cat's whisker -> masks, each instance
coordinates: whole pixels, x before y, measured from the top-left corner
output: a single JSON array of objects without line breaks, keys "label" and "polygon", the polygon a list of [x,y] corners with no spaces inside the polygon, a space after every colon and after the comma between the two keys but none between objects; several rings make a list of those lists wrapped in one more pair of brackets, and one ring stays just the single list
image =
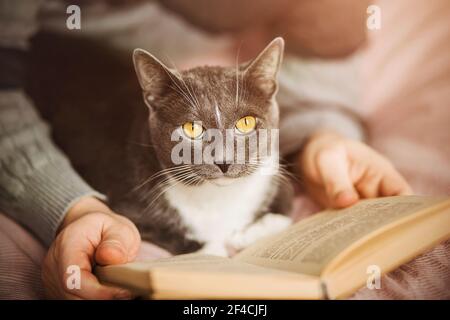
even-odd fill
[{"label": "cat's whisker", "polygon": [[162,172],[161,172],[156,176],[152,179],[166,175],[165,176],[161,182],[163,182],[168,179],[175,176],[184,174],[189,172],[190,171],[189,168],[183,168],[179,170],[166,170]]},{"label": "cat's whisker", "polygon": [[184,182],[187,186],[191,186],[196,184],[199,180],[197,176],[194,176]]},{"label": "cat's whisker", "polygon": [[148,178],[146,181],[147,182],[150,180],[148,179],[153,179],[161,176],[168,173],[177,172],[185,170],[187,170],[188,165],[186,165],[182,167],[178,167],[168,168],[164,169],[157,172]]},{"label": "cat's whisker", "polygon": [[279,182],[287,184],[292,184],[290,183],[295,182],[299,183],[300,181],[299,177],[295,175],[291,172],[284,168],[286,166],[284,165],[280,165],[277,174],[275,175],[275,179]]},{"label": "cat's whisker", "polygon": [[190,91],[191,93],[191,89],[192,91],[191,95],[194,100],[196,101],[197,105],[197,106],[200,110],[200,103],[196,94],[195,93],[195,88],[187,85],[185,81],[183,79],[183,82],[187,88],[189,93]]},{"label": "cat's whisker", "polygon": [[149,177],[143,182],[131,190],[134,192],[138,190],[148,183],[157,178],[165,174],[178,172],[182,172],[185,170],[189,170],[189,165],[182,165],[180,166],[163,169],[157,172]]},{"label": "cat's whisker", "polygon": [[150,191],[151,193],[155,188],[155,190],[161,186],[162,186],[167,183],[171,180],[177,180],[182,179],[187,176],[190,175],[192,175],[192,173],[188,168],[187,170],[179,172],[176,172],[168,173],[166,177],[157,183]]},{"label": "cat's whisker", "polygon": [[[184,85],[192,98],[195,102],[198,109],[199,110],[201,109],[199,101],[196,94],[195,93],[195,89],[187,84],[186,83],[183,78],[181,78]],[[191,91],[192,89],[192,93]]]},{"label": "cat's whisker", "polygon": [[238,85],[240,81],[240,84],[241,90],[240,90],[238,98],[238,101],[242,101],[246,99],[247,98],[246,94],[246,88],[245,83],[246,83],[244,78],[245,76],[245,70],[240,77],[238,79]]},{"label": "cat's whisker", "polygon": [[[187,173],[187,174],[180,176],[182,177],[177,177],[177,178],[176,182],[171,184],[170,182],[176,179],[170,179],[170,178],[165,181],[164,184],[169,184],[169,186],[164,189],[157,194],[152,200],[146,207],[147,208],[143,211],[146,211],[155,203],[157,199],[164,194],[169,190],[178,185],[181,183],[185,182],[187,179],[197,177],[191,173]],[[160,187],[160,184],[157,184],[158,188]]]},{"label": "cat's whisker", "polygon": [[145,147],[153,148],[156,146],[151,144],[146,144],[134,141],[126,141],[131,144],[140,146]]},{"label": "cat's whisker", "polygon": [[[183,78],[182,74],[179,72],[174,63],[172,63],[179,76],[180,79],[187,91],[189,95],[194,102],[194,106],[195,104],[197,108],[200,109],[200,104],[198,99],[196,95],[195,96],[195,91],[193,87],[188,86],[188,85]],[[191,91],[192,88],[192,93]]]},{"label": "cat's whisker", "polygon": [[237,51],[236,58],[236,89],[235,106],[238,107],[239,105],[239,68],[239,55],[242,43],[242,41]]},{"label": "cat's whisker", "polygon": [[183,90],[178,86],[174,80],[172,80],[176,87],[174,87],[171,85],[168,86],[185,99],[188,103],[187,105],[185,104],[187,106],[190,108],[194,108],[195,106],[195,104]]},{"label": "cat's whisker", "polygon": [[[188,94],[179,86],[176,80],[175,78],[174,80],[172,73],[168,70],[164,69],[164,70],[171,80],[171,81],[178,89],[177,91],[174,87],[173,89],[186,99],[192,107],[196,106],[195,102],[191,99],[190,99]],[[182,78],[181,74],[178,70],[173,62],[171,62],[174,68],[174,70],[177,74],[175,77],[179,80],[183,82],[185,81]],[[170,58],[167,59],[171,60]]]},{"label": "cat's whisker", "polygon": [[195,172],[193,172],[190,170],[186,171],[188,172],[184,172],[176,173],[171,176],[169,176],[160,183],[159,185],[155,186],[155,190],[156,189],[159,187],[169,183],[174,180],[181,182],[184,182],[186,178],[194,177],[200,180],[202,180],[202,178],[198,176]]},{"label": "cat's whisker", "polygon": [[297,181],[298,181],[299,177],[290,171],[286,169],[287,165],[281,164],[279,164],[279,170],[285,175]]},{"label": "cat's whisker", "polygon": [[[187,91],[187,95],[191,96],[190,97],[191,103],[199,109],[200,109],[200,104],[196,96],[193,94],[192,93],[189,87],[186,83],[181,73],[178,69],[173,61],[169,58],[173,68],[177,74],[177,75],[179,79],[182,83]],[[179,87],[176,83],[177,87]]]},{"label": "cat's whisker", "polygon": [[[166,179],[166,180],[159,183],[151,189],[148,193],[151,196],[147,199],[143,199],[146,200],[150,200],[149,204],[146,207],[144,211],[148,211],[146,210],[151,207],[162,194],[164,194],[164,188],[166,188],[166,186],[171,185],[171,183],[172,179]],[[158,193],[157,194],[158,190],[163,190]],[[188,177],[187,175],[186,178]]]}]

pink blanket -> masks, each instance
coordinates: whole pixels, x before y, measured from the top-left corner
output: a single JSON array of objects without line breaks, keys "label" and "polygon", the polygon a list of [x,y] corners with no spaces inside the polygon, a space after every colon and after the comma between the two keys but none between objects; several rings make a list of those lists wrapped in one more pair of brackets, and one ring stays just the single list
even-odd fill
[{"label": "pink blanket", "polygon": [[[411,184],[417,194],[450,194],[450,60],[449,56],[450,48],[450,2],[445,0],[422,1],[418,0],[377,1],[382,11],[382,29],[372,33],[366,54],[364,70],[364,80],[365,88],[361,112],[366,118],[369,125],[372,145],[390,158]],[[372,291],[363,289],[356,293],[354,299],[393,298],[450,299],[450,241],[440,245],[430,252],[399,268],[382,279],[385,289]]]}]

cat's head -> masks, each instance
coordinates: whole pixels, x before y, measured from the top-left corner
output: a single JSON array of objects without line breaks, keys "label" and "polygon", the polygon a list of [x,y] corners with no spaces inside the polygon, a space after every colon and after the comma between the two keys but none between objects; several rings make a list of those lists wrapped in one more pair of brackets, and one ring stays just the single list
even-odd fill
[{"label": "cat's head", "polygon": [[276,38],[252,61],[232,67],[203,66],[180,72],[166,66],[156,58],[144,50],[136,49],[133,56],[137,76],[143,92],[144,100],[149,109],[149,117],[148,122],[151,142],[162,168],[174,178],[189,184],[193,181],[200,183],[207,181],[219,184],[232,182],[236,178],[249,175],[268,165],[273,165],[274,156],[278,165],[277,141],[279,114],[278,106],[274,98],[277,91],[277,75],[283,55],[284,43],[283,38]]}]

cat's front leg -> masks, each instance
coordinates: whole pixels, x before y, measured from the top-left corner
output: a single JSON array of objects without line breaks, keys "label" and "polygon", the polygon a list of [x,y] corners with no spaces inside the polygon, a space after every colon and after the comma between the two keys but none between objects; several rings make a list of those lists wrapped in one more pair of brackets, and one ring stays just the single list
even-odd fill
[{"label": "cat's front leg", "polygon": [[229,256],[228,251],[225,245],[225,243],[211,242],[209,243],[205,243],[205,244],[200,250],[196,251],[196,253],[207,254],[213,255],[226,257]]},{"label": "cat's front leg", "polygon": [[247,247],[258,240],[264,237],[272,235],[282,231],[288,227],[292,224],[292,219],[284,215],[271,213],[268,213],[241,231],[235,232],[228,241],[227,243],[231,246],[238,251],[243,249]]}]

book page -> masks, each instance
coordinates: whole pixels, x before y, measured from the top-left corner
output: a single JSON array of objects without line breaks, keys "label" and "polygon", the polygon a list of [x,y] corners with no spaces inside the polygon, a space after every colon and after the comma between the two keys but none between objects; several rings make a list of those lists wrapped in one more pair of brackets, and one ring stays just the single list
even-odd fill
[{"label": "book page", "polygon": [[138,262],[129,264],[129,266],[133,264],[141,266],[147,270],[168,269],[175,271],[194,273],[208,273],[223,274],[227,273],[232,274],[261,275],[268,276],[272,275],[277,276],[281,274],[289,277],[291,276],[298,277],[298,275],[293,275],[287,272],[246,263],[228,258],[211,255],[192,253],[194,254],[187,254],[146,262]]},{"label": "book page", "polygon": [[234,259],[258,265],[315,276],[319,276],[326,264],[347,247],[367,234],[402,218],[442,202],[445,198],[434,198],[418,196],[404,196],[400,197],[391,197],[372,199],[360,201],[352,207],[340,210],[331,210],[325,211],[305,220],[299,222],[280,234],[276,235],[249,247],[237,255]]},{"label": "book page", "polygon": [[281,275],[285,275],[289,277],[293,276],[298,278],[298,275],[290,273],[280,270],[276,270],[238,261],[228,258],[211,255],[192,253],[194,254],[187,254],[155,260],[133,262],[121,265],[114,265],[103,267],[97,267],[96,272],[104,281],[110,280],[108,275],[125,272],[131,272],[136,274],[142,272],[147,273],[159,269],[172,270],[172,272],[207,273],[222,274],[228,273],[233,274],[260,275],[268,276],[272,275],[276,276]]}]

